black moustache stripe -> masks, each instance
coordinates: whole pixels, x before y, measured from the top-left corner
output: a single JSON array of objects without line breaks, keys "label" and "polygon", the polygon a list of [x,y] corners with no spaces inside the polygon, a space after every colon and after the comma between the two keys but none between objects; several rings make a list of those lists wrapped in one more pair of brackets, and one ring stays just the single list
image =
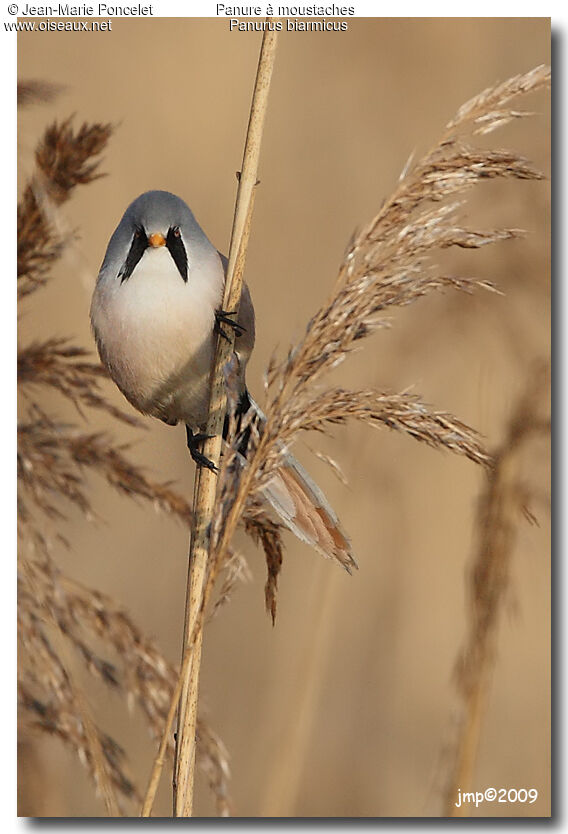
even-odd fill
[{"label": "black moustache stripe", "polygon": [[[118,275],[122,283],[130,278],[133,272],[149,245],[146,233],[142,227],[138,227],[135,232],[126,260]],[[166,239],[166,246],[183,280],[187,283],[188,279],[188,262],[186,250],[177,227],[171,227],[168,232]]]},{"label": "black moustache stripe", "polygon": [[140,226],[135,232],[128,255],[124,264],[119,273],[122,283],[130,278],[136,266],[142,257],[148,245],[147,235]]},{"label": "black moustache stripe", "polygon": [[188,262],[186,250],[178,228],[170,227],[166,239],[166,245],[174,261],[183,280],[187,283],[188,279]]}]

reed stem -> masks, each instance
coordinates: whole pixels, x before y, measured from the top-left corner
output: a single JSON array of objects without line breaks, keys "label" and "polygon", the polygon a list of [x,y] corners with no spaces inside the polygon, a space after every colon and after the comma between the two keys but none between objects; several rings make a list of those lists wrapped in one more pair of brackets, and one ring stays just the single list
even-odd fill
[{"label": "reed stem", "polygon": [[[263,35],[235,209],[223,303],[223,310],[237,313],[239,304],[254,190],[256,184],[261,142],[278,34],[267,31]],[[205,468],[199,468],[196,473],[194,496],[194,516],[190,546],[184,634],[184,659],[190,648],[188,640],[194,629],[201,606],[208,568],[209,536],[215,505],[217,486],[217,473]],[[195,761],[197,703],[201,656],[202,628],[198,628],[193,640],[193,656],[185,672],[178,714],[178,727],[174,773],[174,816],[191,816],[193,811],[193,792]],[[208,422],[206,432],[210,437],[204,444],[203,452],[218,469],[221,451],[223,422],[226,410],[226,394],[223,370],[233,351],[234,332],[229,327],[226,338],[219,338],[212,375]]]}]

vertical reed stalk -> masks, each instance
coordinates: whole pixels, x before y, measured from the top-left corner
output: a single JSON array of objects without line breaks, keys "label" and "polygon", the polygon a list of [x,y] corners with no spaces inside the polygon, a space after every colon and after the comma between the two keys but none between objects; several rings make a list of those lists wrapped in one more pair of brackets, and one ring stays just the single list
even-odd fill
[{"label": "vertical reed stalk", "polygon": [[456,667],[462,714],[446,791],[445,814],[450,817],[469,816],[471,805],[455,804],[459,793],[471,792],[492,675],[496,661],[498,630],[509,585],[518,524],[522,510],[529,521],[535,521],[527,506],[532,496],[520,479],[520,456],[531,438],[550,435],[550,416],[541,412],[549,384],[549,365],[539,363],[529,378],[526,389],[511,417],[504,441],[496,451],[486,487],[481,497],[477,520],[478,542],[469,579],[470,602],[467,636]]},{"label": "vertical reed stalk", "polygon": [[182,689],[182,685],[192,658],[192,652],[187,651],[184,656],[182,666],[171,699],[160,744],[153,765],[140,816],[145,817],[150,817],[164,763],[165,761],[170,733],[175,717]]},{"label": "vertical reed stalk", "polygon": [[[185,671],[178,716],[178,728],[174,774],[174,816],[192,816],[194,784],[196,718],[202,635],[202,622],[198,622],[206,579],[209,538],[215,503],[218,476],[209,469],[199,468],[196,473],[194,497],[194,517],[190,546],[184,634],[184,659],[188,651],[192,651],[192,659]],[[263,35],[235,209],[223,303],[223,310],[238,311],[253,200],[253,191],[256,184],[261,141],[277,42],[277,33],[266,31]],[[219,338],[212,376],[207,433],[210,437],[204,444],[203,453],[218,467],[220,458],[223,422],[226,408],[226,395],[223,368],[232,355],[234,334],[230,328],[227,333],[228,339]]]},{"label": "vertical reed stalk", "polygon": [[482,500],[482,514],[477,526],[481,533],[479,547],[472,569],[470,588],[472,603],[469,614],[468,638],[459,663],[459,681],[463,702],[463,714],[455,751],[455,756],[446,793],[446,816],[455,817],[470,816],[470,806],[455,804],[459,792],[470,792],[472,788],[491,678],[495,662],[497,631],[503,601],[508,582],[519,507],[514,493],[517,480],[517,444],[511,437],[496,455],[495,464],[486,493]]}]

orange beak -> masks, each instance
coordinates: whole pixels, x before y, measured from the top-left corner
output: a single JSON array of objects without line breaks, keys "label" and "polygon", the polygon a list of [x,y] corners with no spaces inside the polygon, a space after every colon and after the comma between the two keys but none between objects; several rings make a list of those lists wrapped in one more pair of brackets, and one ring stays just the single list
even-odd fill
[{"label": "orange beak", "polygon": [[148,239],[149,245],[156,248],[166,245],[166,240],[161,233],[155,233],[150,235]]}]

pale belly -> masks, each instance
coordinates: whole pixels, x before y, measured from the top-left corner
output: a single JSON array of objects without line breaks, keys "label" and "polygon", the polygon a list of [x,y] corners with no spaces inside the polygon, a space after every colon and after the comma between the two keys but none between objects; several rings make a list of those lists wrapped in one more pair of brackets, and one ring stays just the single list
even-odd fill
[{"label": "pale belly", "polygon": [[209,380],[214,348],[214,311],[220,304],[222,288],[221,281],[209,280],[200,287],[198,278],[190,288],[170,266],[170,262],[153,258],[149,265],[137,270],[129,280],[121,285],[118,281],[100,282],[93,297],[91,316],[100,355],[112,378],[129,401],[140,411],[171,423],[182,421],[194,428],[202,428],[206,420],[209,392]]}]

